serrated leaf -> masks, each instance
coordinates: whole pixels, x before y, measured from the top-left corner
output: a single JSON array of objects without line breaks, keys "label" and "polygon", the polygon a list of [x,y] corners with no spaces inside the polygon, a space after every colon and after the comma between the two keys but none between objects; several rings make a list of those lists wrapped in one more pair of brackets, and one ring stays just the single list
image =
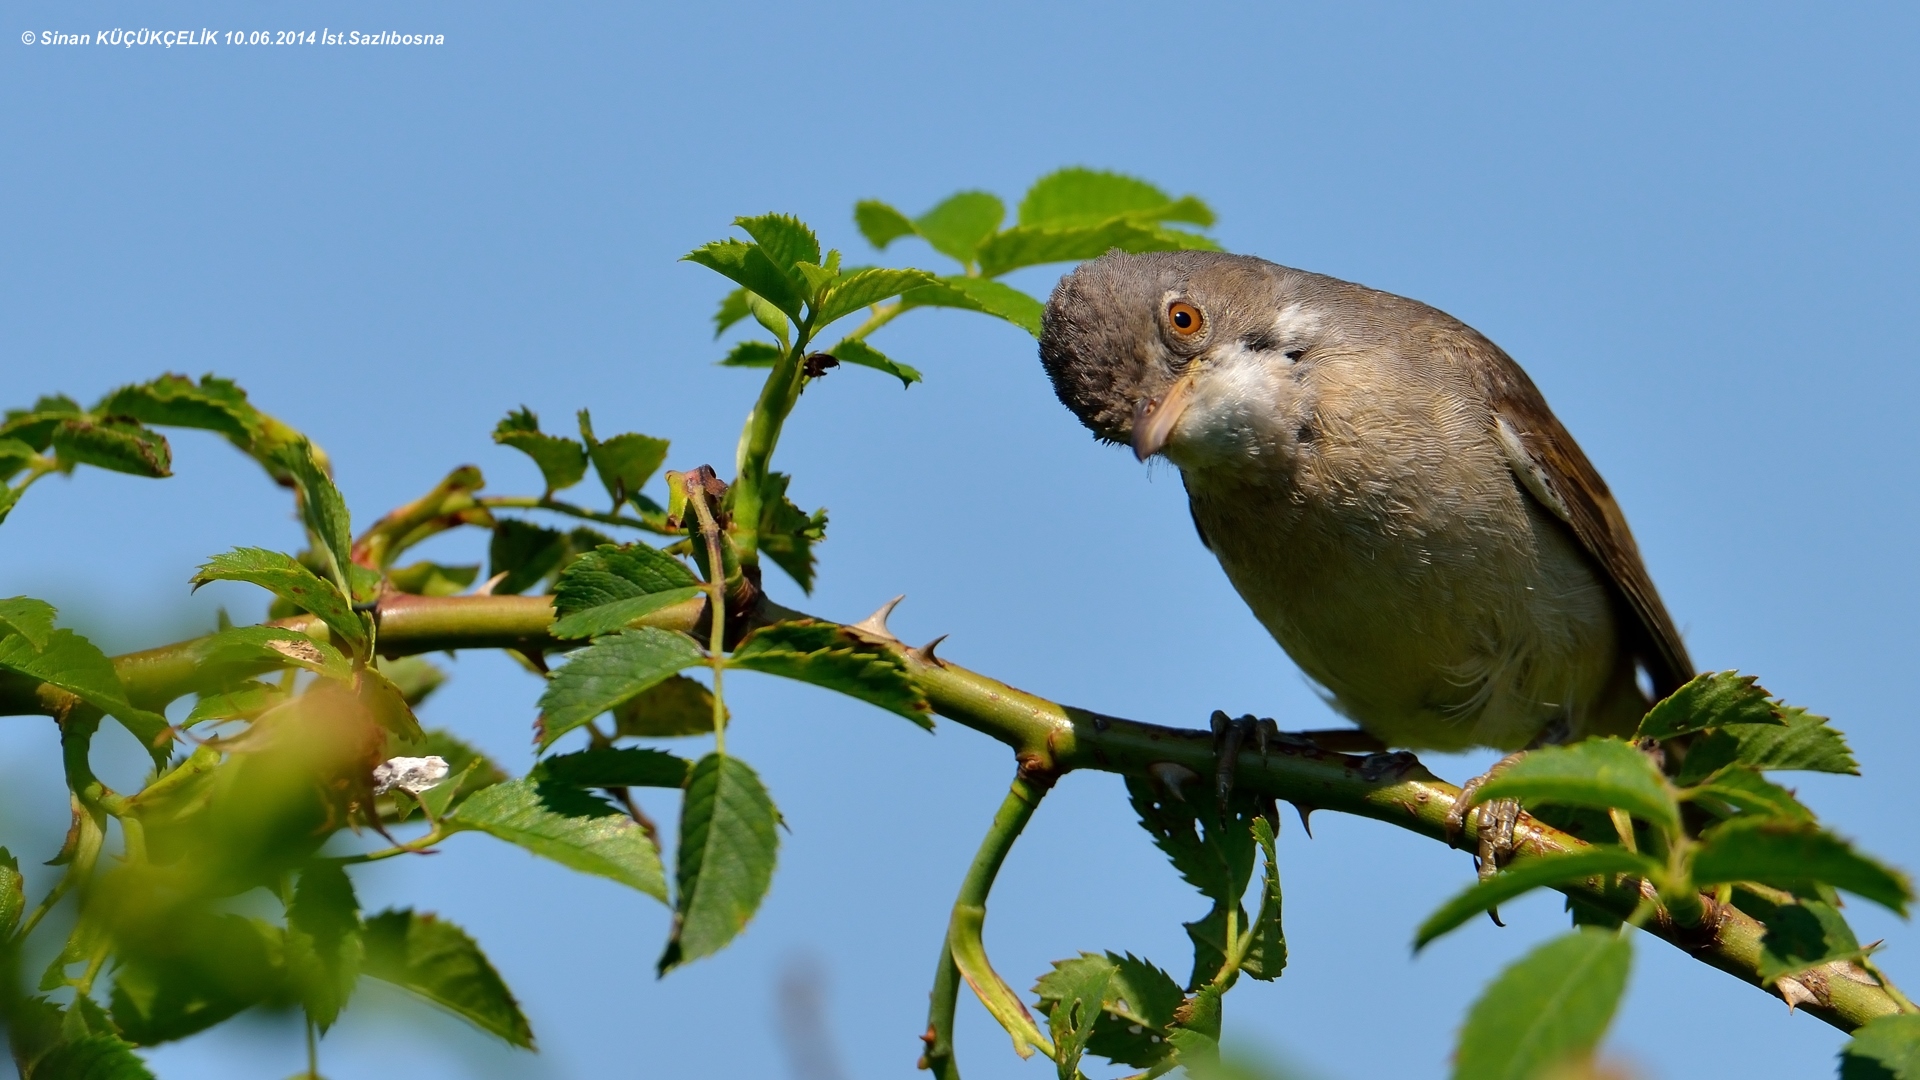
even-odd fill
[{"label": "serrated leaf", "polygon": [[981,191],[964,191],[951,196],[914,220],[913,229],[939,252],[970,266],[981,243],[995,232],[1005,217],[1005,206],[997,196]]},{"label": "serrated leaf", "polygon": [[888,300],[906,291],[924,286],[937,280],[934,276],[923,271],[906,269],[865,269],[844,275],[816,304],[813,325],[816,330],[863,308]]},{"label": "serrated leaf", "polygon": [[0,600],[0,636],[10,633],[21,634],[33,650],[45,650],[53,633],[57,610],[46,602],[28,597],[19,596]]},{"label": "serrated leaf", "polygon": [[670,446],[669,441],[631,433],[617,435],[603,441],[596,439],[592,429],[589,411],[582,409],[578,415],[581,434],[586,444],[588,456],[596,472],[613,501],[615,509],[632,497],[636,496],[664,462]]},{"label": "serrated leaf", "polygon": [[784,350],[771,343],[758,340],[746,340],[738,343],[719,363],[723,366],[759,368],[773,367],[785,354]]},{"label": "serrated leaf", "polygon": [[636,696],[614,710],[615,734],[621,737],[662,738],[710,734],[714,729],[714,704],[711,692],[705,685],[684,675],[674,675]]},{"label": "serrated leaf", "polygon": [[854,214],[856,224],[862,234],[875,248],[884,249],[894,240],[916,234],[914,223],[902,213],[886,203],[875,200],[863,200],[856,203]]},{"label": "serrated leaf", "polygon": [[851,338],[840,341],[828,353],[841,363],[867,367],[880,371],[900,379],[904,388],[922,380],[921,373],[913,367],[894,361],[860,339]]},{"label": "serrated leaf", "polygon": [[43,635],[44,647],[37,648],[25,632],[0,637],[0,670],[9,670],[49,684],[64,691],[116,718],[160,761],[171,743],[170,729],[163,715],[129,704],[112,661],[87,639],[68,629],[54,629]]},{"label": "serrated leaf", "polygon": [[631,597],[574,613],[557,620],[548,630],[553,637],[563,639],[582,639],[612,633],[629,627],[632,622],[654,612],[698,597],[703,593],[699,587],[685,587],[679,589]]},{"label": "serrated leaf", "polygon": [[1700,785],[1687,790],[1682,796],[1688,799],[1713,799],[1729,804],[1745,813],[1813,822],[1815,816],[1793,796],[1792,792],[1767,780],[1757,772],[1744,766],[1731,765],[1720,770]]},{"label": "serrated leaf", "polygon": [[803,262],[818,265],[821,260],[821,251],[818,240],[812,229],[793,215],[769,213],[753,217],[737,217],[733,223],[748,234],[775,265],[784,270]]},{"label": "serrated leaf", "polygon": [[1493,981],[1471,1009],[1461,1033],[1452,1075],[1457,1080],[1533,1080],[1553,1067],[1589,1054],[1605,1033],[1626,986],[1633,958],[1630,942],[1606,931],[1585,927],[1546,942],[1508,967]]},{"label": "serrated leaf", "polygon": [[682,260],[698,263],[721,274],[772,304],[792,319],[799,320],[804,300],[795,281],[758,246],[731,239],[711,242],[688,253]]},{"label": "serrated leaf", "polygon": [[133,421],[110,418],[76,417],[62,421],[52,432],[52,447],[62,463],[83,464],[118,472],[153,478],[170,477],[170,448],[164,436]]},{"label": "serrated leaf", "polygon": [[1230,820],[1222,824],[1216,804],[1202,801],[1205,789],[1196,783],[1184,793],[1165,791],[1146,778],[1128,777],[1126,783],[1130,801],[1141,825],[1183,878],[1218,906],[1237,899],[1244,893],[1252,872],[1254,846],[1250,829],[1254,810],[1241,799],[1230,806]]},{"label": "serrated leaf", "polygon": [[600,788],[641,786],[678,789],[686,784],[691,762],[664,751],[648,748],[595,748],[547,758],[537,768],[537,777],[575,786]]},{"label": "serrated leaf", "polygon": [[1017,215],[1020,225],[1070,226],[1095,224],[1118,217],[1147,222],[1178,221],[1207,227],[1215,223],[1212,211],[1192,195],[1175,200],[1150,183],[1125,175],[1079,167],[1068,167],[1038,179],[1023,198]]},{"label": "serrated leaf", "polygon": [[675,918],[669,941],[657,967],[660,973],[722,949],[747,926],[770,885],[778,848],[778,812],[754,771],[737,758],[713,754],[698,761],[688,779],[680,826],[680,842],[677,854]]},{"label": "serrated leaf", "polygon": [[750,315],[747,300],[747,291],[743,288],[737,288],[727,293],[723,298],[713,318],[715,325],[714,338],[718,338],[728,329]]},{"label": "serrated leaf", "polygon": [[1904,916],[1913,891],[1905,875],[1853,850],[1848,843],[1809,822],[1744,817],[1715,826],[1704,835],[1691,863],[1694,883],[1704,886],[1720,883],[1750,882],[1790,889],[1817,882],[1834,886],[1880,904]]},{"label": "serrated leaf", "polygon": [[499,783],[472,794],[446,820],[453,825],[482,831],[578,871],[609,878],[666,902],[666,886],[658,852],[643,830],[631,818],[597,796],[568,784],[531,777]]},{"label": "serrated leaf", "polygon": [[1680,784],[1695,784],[1728,764],[1738,763],[1763,771],[1816,771],[1858,775],[1859,769],[1841,733],[1829,726],[1827,719],[1793,706],[1779,709],[1786,726],[1740,725],[1716,729],[1695,740],[1688,750],[1677,779]]},{"label": "serrated leaf", "polygon": [[554,597],[556,613],[563,618],[622,601],[654,594],[669,593],[698,586],[699,582],[679,559],[643,542],[619,546],[605,545],[585,553],[567,567],[556,583]]},{"label": "serrated leaf", "polygon": [[1041,333],[1045,307],[1041,302],[1018,289],[994,279],[959,276],[942,277],[935,283],[903,294],[903,301],[909,306],[932,306],[953,307],[990,314],[1019,326],[1037,338]]},{"label": "serrated leaf", "polygon": [[1054,999],[1047,1008],[1048,1025],[1055,1047],[1055,1058],[1059,1080],[1080,1080],[1079,1063],[1104,1013],[1103,1007],[1114,972],[1113,966],[1103,957],[1085,954],[1080,962],[1057,966],[1051,976]]},{"label": "serrated leaf", "polygon": [[776,472],[768,474],[763,497],[763,509],[760,530],[760,550],[798,584],[809,594],[814,583],[815,558],[812,546],[824,539],[828,518],[824,507],[807,515],[786,494],[791,478],[786,474]]},{"label": "serrated leaf", "polygon": [[1110,971],[1103,1003],[1104,1014],[1097,1023],[1085,1050],[1120,1064],[1149,1069],[1165,1060],[1172,1051],[1164,1036],[1185,996],[1171,976],[1153,965],[1130,954],[1106,953],[1102,956],[1084,953],[1076,959],[1055,962],[1054,971],[1042,977],[1033,988],[1043,1011],[1049,1011],[1061,997],[1054,973],[1082,964],[1099,962]]},{"label": "serrated leaf", "polygon": [[195,589],[215,580],[241,581],[259,586],[297,607],[318,617],[357,654],[368,642],[366,626],[346,598],[332,582],[321,579],[291,555],[259,548],[241,547],[213,557],[200,567],[190,581]]},{"label": "serrated leaf", "polygon": [[211,720],[226,720],[231,719],[252,720],[285,701],[288,695],[280,688],[249,679],[221,691],[200,693],[192,709],[183,722],[186,727]]},{"label": "serrated leaf", "polygon": [[495,595],[518,594],[537,584],[560,566],[571,550],[568,534],[515,519],[501,519],[495,525],[489,547],[488,578],[506,575],[494,583],[491,591]]},{"label": "serrated leaf", "polygon": [[681,633],[645,626],[599,638],[555,672],[540,700],[543,722],[540,745],[543,750],[562,735],[615,708],[682,669],[704,663],[706,655],[692,639]]},{"label": "serrated leaf", "polygon": [[1839,1080],[1920,1080],[1920,1014],[1892,1014],[1878,1017],[1861,1026],[1842,1050]]},{"label": "serrated leaf", "polygon": [[352,994],[361,967],[362,947],[358,902],[345,871],[337,862],[317,861],[303,869],[288,909],[287,960],[307,1014],[322,1033],[329,1029]]},{"label": "serrated leaf", "polygon": [[336,584],[349,592],[347,575],[351,566],[351,523],[343,498],[317,456],[313,445],[302,436],[273,449],[269,456],[270,461],[285,471],[300,493],[300,505],[304,521],[337,571]]},{"label": "serrated leaf", "polygon": [[1413,946],[1416,951],[1471,919],[1533,889],[1624,873],[1657,880],[1663,876],[1661,864],[1651,858],[1619,847],[1603,846],[1569,854],[1553,855],[1521,861],[1453,896],[1419,926]]},{"label": "serrated leaf", "polygon": [[354,671],[353,680],[356,695],[374,723],[403,743],[416,744],[425,740],[426,736],[414,715],[403,691],[373,667],[364,667]]},{"label": "serrated leaf", "polygon": [[147,424],[191,428],[218,432],[241,446],[249,445],[260,429],[262,418],[232,383],[207,375],[198,386],[186,376],[167,374],[149,382],[121,387],[103,398],[92,411],[95,415],[123,417]]},{"label": "serrated leaf", "polygon": [[1636,738],[1666,739],[1712,727],[1742,724],[1782,725],[1779,709],[1753,676],[1742,676],[1733,670],[1698,675],[1652,708],[1641,721]]},{"label": "serrated leaf", "polygon": [[0,940],[11,940],[25,907],[24,879],[19,870],[17,859],[4,847],[0,845]]},{"label": "serrated leaf", "polygon": [[162,926],[151,926],[145,934],[129,928],[117,936],[117,960],[110,1009],[114,1025],[135,1045],[150,1046],[187,1037],[282,993],[286,978],[283,931],[267,923],[230,914],[179,911]]},{"label": "serrated leaf", "polygon": [[1002,231],[983,243],[979,253],[981,274],[994,278],[1021,267],[1091,259],[1115,248],[1132,253],[1191,249],[1214,250],[1218,246],[1204,236],[1140,224],[1130,220],[1120,219],[1073,227],[1033,227],[1022,225]]},{"label": "serrated leaf", "polygon": [[1870,950],[1862,948],[1843,915],[1833,904],[1803,896],[1780,903],[1741,889],[1734,903],[1743,911],[1762,922],[1765,928],[1761,941],[1761,954],[1757,967],[1763,985],[1771,985],[1781,977],[1793,975],[1837,961],[1853,961],[1864,957]]},{"label": "serrated leaf", "polygon": [[1175,1025],[1170,1029],[1167,1040],[1176,1052],[1179,1063],[1191,1073],[1197,1068],[1201,1069],[1218,1062],[1222,1020],[1222,999],[1226,988],[1218,984],[1209,984],[1200,988],[1175,1011]]},{"label": "serrated leaf", "polygon": [[537,416],[524,406],[500,421],[493,434],[494,441],[520,451],[532,459],[541,472],[547,497],[576,484],[584,477],[587,463],[587,452],[582,444],[570,438],[543,433],[539,427]]},{"label": "serrated leaf", "polygon": [[931,729],[930,708],[925,695],[908,674],[904,661],[889,650],[869,644],[845,628],[811,620],[794,620],[756,629],[740,642],[728,661],[728,667],[764,672],[811,683],[866,701]]},{"label": "serrated leaf", "polygon": [[1524,757],[1494,774],[1475,796],[1476,803],[1504,797],[1586,807],[1623,809],[1671,833],[1679,828],[1679,810],[1672,791],[1651,759],[1623,741],[1609,738],[1586,739],[1570,746],[1546,747],[1530,751]]},{"label": "serrated leaf", "polygon": [[91,1034],[57,1044],[40,1057],[31,1070],[23,1073],[24,1080],[155,1080],[152,1073],[127,1042],[111,1034]]},{"label": "serrated leaf", "polygon": [[1264,867],[1261,884],[1261,900],[1254,917],[1245,932],[1253,935],[1253,940],[1240,969],[1257,980],[1270,981],[1279,978],[1287,963],[1287,949],[1282,921],[1283,902],[1273,830],[1270,820],[1263,815],[1255,818],[1253,824],[1254,839],[1262,854]]},{"label": "serrated leaf", "polygon": [[352,663],[330,644],[295,630],[270,626],[230,627],[195,642],[194,650],[197,661],[212,675],[235,673],[240,677],[278,668],[295,666],[342,682],[352,678]]},{"label": "serrated leaf", "polygon": [[530,1026],[509,989],[470,936],[456,925],[430,914],[418,914],[409,909],[389,909],[365,921],[365,973],[410,991],[517,1047],[532,1049],[534,1041]]}]

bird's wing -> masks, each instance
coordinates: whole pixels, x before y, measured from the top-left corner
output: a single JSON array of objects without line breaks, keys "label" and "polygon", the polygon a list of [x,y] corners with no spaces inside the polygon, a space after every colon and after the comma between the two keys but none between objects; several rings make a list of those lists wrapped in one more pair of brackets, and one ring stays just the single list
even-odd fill
[{"label": "bird's wing", "polygon": [[1582,545],[1601,567],[1637,618],[1644,643],[1642,655],[1658,697],[1670,694],[1695,674],[1688,653],[1648,574],[1624,516],[1606,484],[1523,370],[1497,346],[1480,339],[1492,362],[1475,366],[1484,374],[1501,444],[1522,487],[1571,528]]}]

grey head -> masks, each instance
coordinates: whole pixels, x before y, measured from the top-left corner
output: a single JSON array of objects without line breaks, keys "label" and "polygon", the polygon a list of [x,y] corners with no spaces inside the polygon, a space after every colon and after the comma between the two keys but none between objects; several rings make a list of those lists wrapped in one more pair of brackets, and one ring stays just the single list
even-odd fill
[{"label": "grey head", "polygon": [[1294,270],[1250,256],[1194,251],[1129,254],[1115,251],[1080,266],[1057,284],[1045,313],[1039,353],[1060,400],[1102,441],[1130,444],[1142,460],[1161,450],[1190,399],[1198,372],[1225,367],[1284,366],[1314,346],[1316,338],[1335,328],[1313,313],[1343,290],[1371,292],[1330,278]]}]

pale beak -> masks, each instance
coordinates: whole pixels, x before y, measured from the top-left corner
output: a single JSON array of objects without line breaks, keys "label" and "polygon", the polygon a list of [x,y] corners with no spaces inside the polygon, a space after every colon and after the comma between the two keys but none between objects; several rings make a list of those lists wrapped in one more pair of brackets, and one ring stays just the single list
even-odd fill
[{"label": "pale beak", "polygon": [[1186,374],[1175,380],[1162,396],[1144,400],[1136,406],[1132,434],[1132,446],[1137,459],[1143,462],[1163,449],[1180,417],[1190,402],[1194,378],[1192,374]]}]

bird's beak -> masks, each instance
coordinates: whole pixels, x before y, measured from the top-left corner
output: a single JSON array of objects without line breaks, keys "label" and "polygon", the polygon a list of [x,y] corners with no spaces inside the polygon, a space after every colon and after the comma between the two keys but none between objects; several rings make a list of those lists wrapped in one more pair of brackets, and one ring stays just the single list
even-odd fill
[{"label": "bird's beak", "polygon": [[1177,378],[1161,397],[1145,399],[1136,406],[1132,432],[1132,446],[1137,459],[1143,462],[1163,449],[1173,431],[1175,424],[1190,402],[1194,378],[1191,373]]}]

